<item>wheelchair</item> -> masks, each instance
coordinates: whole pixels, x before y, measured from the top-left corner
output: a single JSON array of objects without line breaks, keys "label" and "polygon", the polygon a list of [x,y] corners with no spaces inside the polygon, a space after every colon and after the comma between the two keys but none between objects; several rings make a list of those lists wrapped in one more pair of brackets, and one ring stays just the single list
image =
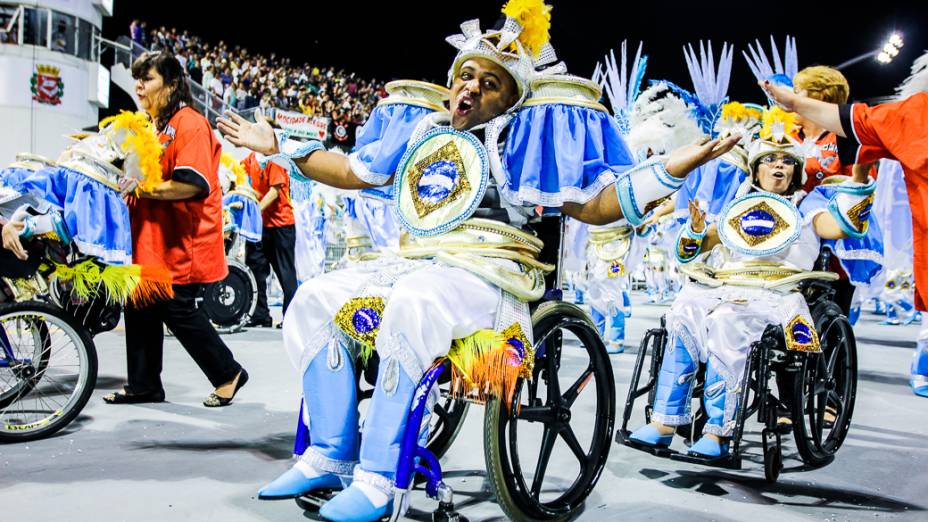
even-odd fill
[{"label": "wheelchair", "polygon": [[225,239],[226,260],[228,268],[228,274],[223,280],[208,284],[203,286],[198,297],[199,304],[213,323],[221,333],[234,333],[242,330],[253,314],[258,300],[258,290],[256,278],[249,267],[244,262],[245,250],[244,239],[235,228],[227,231],[228,235]]},{"label": "wheelchair", "polygon": [[[756,414],[758,422],[764,426],[761,433],[765,479],[775,483],[783,467],[783,436],[791,432],[801,460],[812,469],[830,464],[846,438],[853,414],[856,394],[858,369],[855,337],[851,325],[839,307],[832,301],[835,291],[827,281],[808,280],[800,283],[800,289],[809,307],[821,346],[820,353],[787,350],[783,328],[778,325],[768,325],[759,341],[752,344],[741,389],[740,405],[728,455],[715,458],[693,456],[667,448],[656,448],[631,441],[628,426],[637,399],[646,394],[645,421],[650,423],[658,376],[669,336],[662,317],[661,327],[649,330],[642,340],[633,371],[621,426],[616,435],[616,442],[663,458],[736,470],[742,469],[741,443],[746,420]],[[692,398],[699,400],[700,407],[690,425],[679,426],[676,432],[691,444],[702,432],[706,417],[703,402],[705,365],[701,363]],[[816,262],[816,270],[827,270],[831,253],[826,248]],[[651,355],[648,380],[643,386],[639,386],[649,351]],[[792,426],[779,424],[778,420],[787,415]],[[776,391],[770,384],[775,381]]]},{"label": "wheelchair", "polygon": [[[599,333],[589,316],[575,304],[563,302],[559,270],[546,278],[547,291],[541,300],[531,304],[535,358],[532,380],[519,379],[511,401],[496,397],[483,402],[451,394],[450,361],[440,358],[424,375],[417,386],[402,443],[395,481],[396,495],[392,520],[399,519],[404,501],[414,487],[422,486],[429,497],[439,502],[432,516],[434,521],[454,521],[463,518],[455,511],[452,488],[444,481],[440,458],[450,450],[472,405],[484,405],[483,435],[484,457],[488,479],[494,498],[510,520],[569,520],[579,513],[585,500],[593,490],[606,464],[614,431],[615,415],[615,387],[612,366]],[[542,261],[560,266],[563,219],[558,217],[544,217],[533,229],[545,245],[540,257]],[[428,441],[424,446],[418,444],[419,431],[425,412],[427,395],[433,386],[438,386],[441,398],[432,411]],[[359,397],[370,398],[377,373],[376,352],[365,369],[359,369]],[[298,505],[309,513],[316,511],[335,492],[322,490],[296,499]],[[569,465],[548,466],[556,449],[573,458]]]},{"label": "wheelchair", "polygon": [[91,396],[96,382],[98,364],[93,335],[113,329],[118,323],[121,307],[103,296],[90,300],[77,300],[69,288],[51,277],[51,269],[42,259],[73,260],[73,253],[62,249],[60,244],[47,239],[36,239],[28,246],[31,262],[23,262],[11,257],[3,259],[3,276],[0,280],[0,443],[24,442],[49,437],[66,426],[77,417]]}]

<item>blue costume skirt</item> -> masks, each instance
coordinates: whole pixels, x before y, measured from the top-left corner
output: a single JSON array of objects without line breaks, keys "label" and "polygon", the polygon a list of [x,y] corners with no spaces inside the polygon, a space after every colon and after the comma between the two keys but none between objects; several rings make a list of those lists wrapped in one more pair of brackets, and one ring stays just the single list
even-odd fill
[{"label": "blue costume skirt", "polygon": [[132,239],[128,208],[119,193],[106,185],[79,172],[65,167],[49,167],[29,174],[18,180],[17,184],[9,186],[23,193],[29,193],[62,210],[63,216],[74,241],[82,254],[98,257],[104,263],[122,265],[132,263]]}]

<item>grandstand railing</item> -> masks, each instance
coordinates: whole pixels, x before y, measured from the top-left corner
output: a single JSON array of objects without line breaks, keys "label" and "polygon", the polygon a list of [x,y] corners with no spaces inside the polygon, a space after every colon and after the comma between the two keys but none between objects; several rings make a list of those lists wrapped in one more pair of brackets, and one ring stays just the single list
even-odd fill
[{"label": "grandstand railing", "polygon": [[[232,106],[223,102],[222,98],[210,92],[199,83],[194,81],[188,76],[187,78],[195,108],[209,120],[211,124],[215,126],[217,117],[221,116],[224,112],[239,112]],[[101,37],[97,37],[97,56],[102,56],[105,51],[111,50],[113,54],[114,64],[120,64],[128,69],[133,61],[149,50],[123,35],[115,41],[107,40]]]}]

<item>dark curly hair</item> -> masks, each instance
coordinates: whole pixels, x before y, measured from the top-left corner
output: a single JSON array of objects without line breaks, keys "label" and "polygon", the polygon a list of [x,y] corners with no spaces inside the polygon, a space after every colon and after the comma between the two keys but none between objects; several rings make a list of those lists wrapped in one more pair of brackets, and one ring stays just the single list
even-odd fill
[{"label": "dark curly hair", "polygon": [[172,116],[185,105],[193,107],[193,101],[185,70],[173,54],[165,51],[144,52],[131,66],[132,77],[137,80],[143,77],[153,68],[162,76],[165,87],[173,87],[170,94],[166,105],[158,116],[159,130],[163,130]]}]

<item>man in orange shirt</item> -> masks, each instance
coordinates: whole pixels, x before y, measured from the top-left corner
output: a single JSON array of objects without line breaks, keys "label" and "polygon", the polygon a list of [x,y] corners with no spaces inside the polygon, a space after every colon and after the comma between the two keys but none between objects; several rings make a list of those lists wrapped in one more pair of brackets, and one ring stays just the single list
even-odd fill
[{"label": "man in orange shirt", "polygon": [[[831,104],[799,95],[788,89],[765,82],[763,86],[773,99],[785,109],[796,113],[839,136],[838,142],[840,159],[845,164],[867,164],[882,158],[894,159],[900,162],[903,168],[912,211],[916,308],[921,311],[927,311],[925,294],[928,290],[928,204],[928,92],[917,92],[900,101],[870,107],[862,103],[839,105]],[[928,397],[928,320],[926,320],[919,335],[910,377],[913,390],[919,396]]]},{"label": "man in orange shirt", "polygon": [[282,289],[284,297],[283,312],[285,313],[297,287],[297,281],[294,258],[295,242],[294,214],[289,195],[289,174],[282,166],[252,153],[242,162],[251,180],[252,186],[259,195],[263,221],[262,240],[258,243],[246,243],[246,263],[255,275],[258,287],[258,297],[254,313],[247,326],[271,327],[272,321],[267,304],[266,290],[268,277],[272,266]]}]

